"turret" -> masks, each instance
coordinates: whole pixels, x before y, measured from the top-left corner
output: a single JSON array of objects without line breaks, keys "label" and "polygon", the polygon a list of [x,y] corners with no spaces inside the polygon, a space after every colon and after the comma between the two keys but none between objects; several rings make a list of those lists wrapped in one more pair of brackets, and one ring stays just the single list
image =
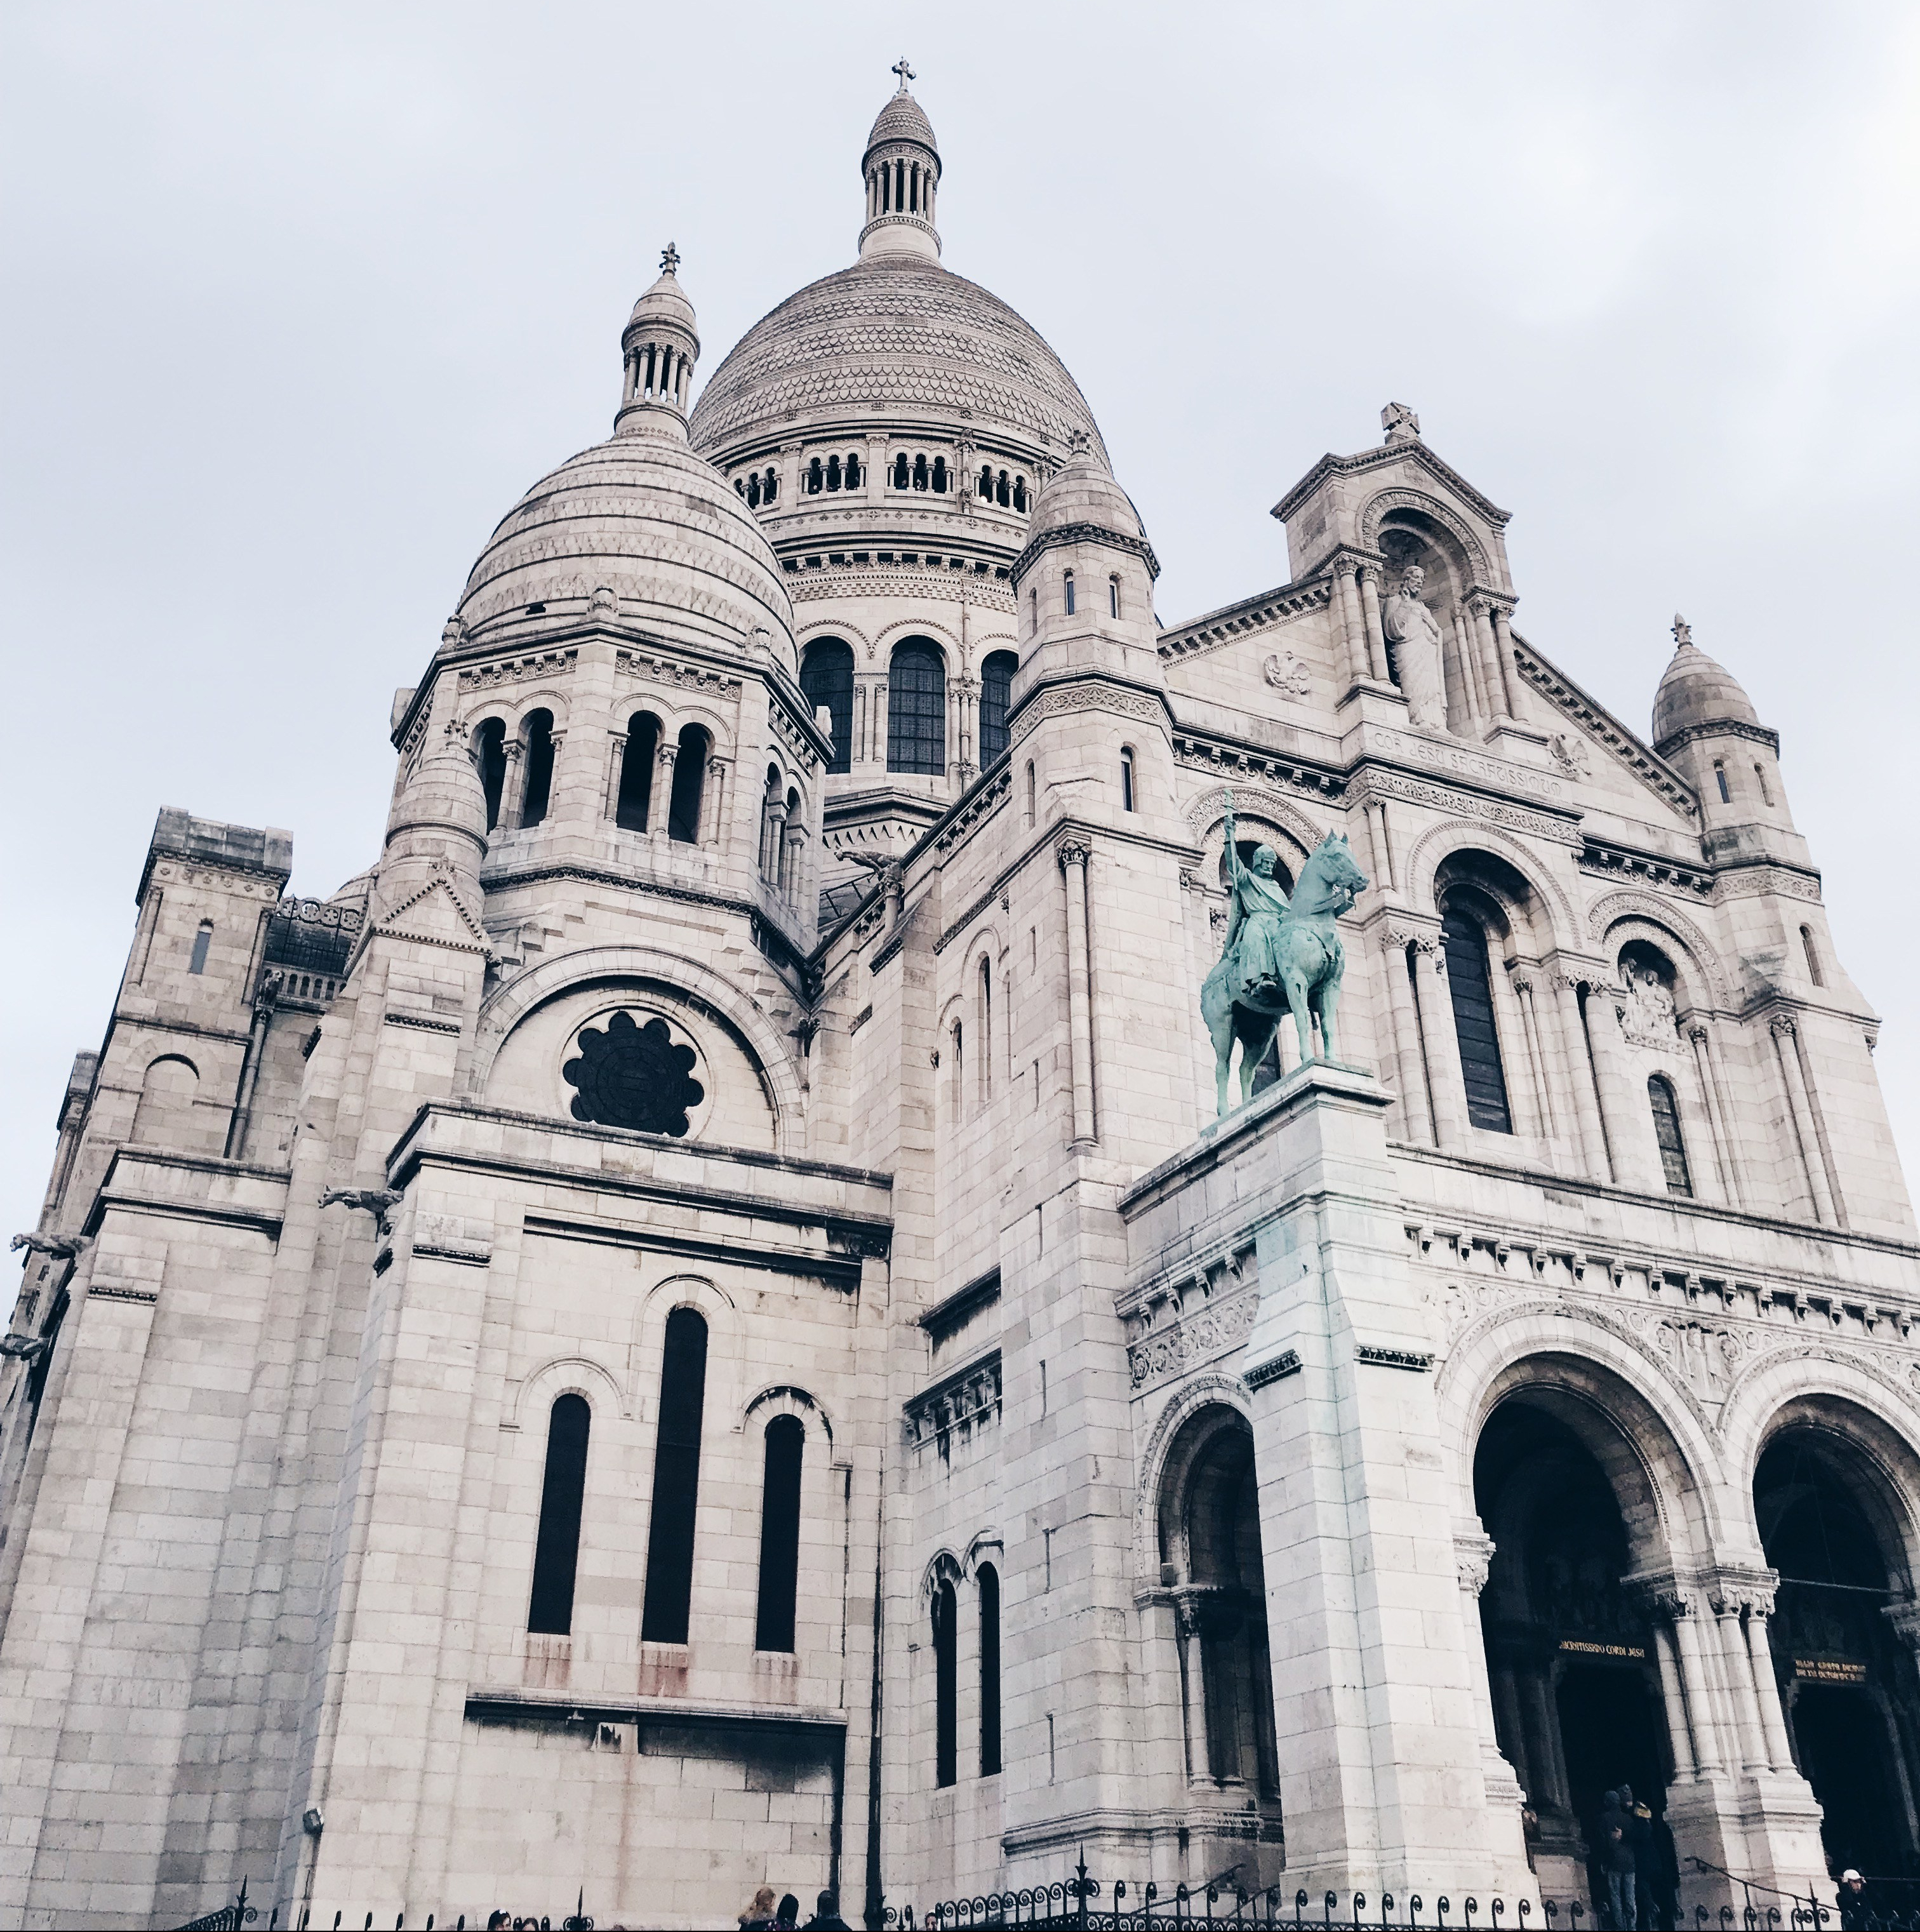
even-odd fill
[{"label": "turret", "polygon": [[1808,862],[1792,819],[1778,766],[1778,734],[1762,725],[1742,687],[1730,673],[1692,643],[1690,626],[1676,614],[1672,629],[1677,647],[1655,694],[1652,733],[1655,750],[1687,776],[1701,797],[1708,857],[1721,860],[1771,850],[1796,863]]},{"label": "turret", "polygon": [[622,406],[614,421],[616,434],[657,434],[685,439],[692,374],[700,350],[694,310],[676,278],[680,256],[670,242],[661,256],[661,275],[636,303],[622,338],[625,374]]},{"label": "turret", "polygon": [[438,673],[422,736],[397,787],[390,812],[369,928],[415,898],[436,878],[443,877],[470,913],[480,905],[479,868],[488,842],[488,808],[468,729],[455,712],[457,680],[452,672]]},{"label": "turret", "polygon": [[899,77],[898,90],[879,114],[871,131],[861,165],[866,194],[865,225],[860,236],[860,254],[863,261],[884,254],[907,254],[938,261],[941,244],[934,221],[941,164],[933,130],[927,117],[907,87],[914,73],[904,57],[892,70]]}]

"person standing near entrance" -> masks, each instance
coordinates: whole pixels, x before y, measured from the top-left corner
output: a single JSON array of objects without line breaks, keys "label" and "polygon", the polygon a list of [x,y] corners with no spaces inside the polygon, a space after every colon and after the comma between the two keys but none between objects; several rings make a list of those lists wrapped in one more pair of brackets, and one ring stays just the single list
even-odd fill
[{"label": "person standing near entrance", "polygon": [[1599,1855],[1606,1888],[1608,1921],[1614,1932],[1636,1932],[1638,1922],[1638,1901],[1636,1892],[1636,1851],[1645,1828],[1635,1816],[1630,1787],[1624,1786],[1605,1793],[1599,1824]]}]

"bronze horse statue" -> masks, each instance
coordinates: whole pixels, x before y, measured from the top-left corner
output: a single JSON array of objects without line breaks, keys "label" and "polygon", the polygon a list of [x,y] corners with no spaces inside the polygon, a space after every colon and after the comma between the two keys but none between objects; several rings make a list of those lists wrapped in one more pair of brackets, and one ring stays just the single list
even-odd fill
[{"label": "bronze horse statue", "polygon": [[1369,882],[1352,858],[1346,836],[1329,834],[1306,862],[1291,902],[1273,876],[1277,855],[1263,844],[1248,868],[1238,857],[1230,796],[1226,823],[1225,845],[1233,904],[1224,952],[1202,986],[1201,1008],[1216,1051],[1218,1112],[1229,1112],[1228,1090],[1234,1041],[1241,1042],[1240,1101],[1250,1098],[1255,1074],[1288,1012],[1293,1016],[1302,1061],[1312,1059],[1312,1024],[1317,1020],[1324,1058],[1336,1057],[1336,1021],[1346,958],[1336,923]]}]

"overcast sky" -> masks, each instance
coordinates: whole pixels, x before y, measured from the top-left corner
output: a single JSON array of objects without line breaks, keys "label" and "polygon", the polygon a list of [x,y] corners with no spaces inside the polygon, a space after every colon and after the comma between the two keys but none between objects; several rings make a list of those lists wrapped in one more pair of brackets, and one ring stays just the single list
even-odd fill
[{"label": "overcast sky", "polygon": [[1412,404],[1433,448],[1506,508],[1522,632],[1643,735],[1676,607],[1782,734],[1782,764],[1851,974],[1886,1019],[1878,1061],[1911,1174],[1920,1150],[1920,998],[1913,972],[1916,470],[1920,434],[1920,10],[1904,6],[1460,5],[875,5],[32,6],[0,14],[0,268],[9,746],[0,1236],[34,1221],[72,1053],[99,1043],[130,934],[140,863],[160,806],[294,833],[296,891],[324,896],[376,856],[389,790],[391,693],[417,680],[488,532],[532,480],[610,429],[622,322],[670,238],[700,318],[706,371],[760,313],[854,254],[862,139],[905,52],[942,147],[944,259],[1032,320],[1077,375],[1163,562],[1158,608],[1169,623],[1285,580],[1284,536],[1268,510],[1320,454],[1376,443],[1383,402]]}]

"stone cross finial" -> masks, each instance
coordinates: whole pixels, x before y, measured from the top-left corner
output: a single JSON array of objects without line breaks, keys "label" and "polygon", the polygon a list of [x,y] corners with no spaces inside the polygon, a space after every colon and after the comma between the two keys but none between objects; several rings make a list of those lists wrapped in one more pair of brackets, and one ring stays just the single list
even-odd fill
[{"label": "stone cross finial", "polygon": [[1408,406],[1391,401],[1382,410],[1381,419],[1387,442],[1420,438],[1420,424],[1418,416]]},{"label": "stone cross finial", "polygon": [[908,82],[917,76],[904,55],[900,60],[890,70],[894,72],[899,78],[898,92],[904,94],[908,92]]},{"label": "stone cross finial", "polygon": [[1070,453],[1072,457],[1088,455],[1090,449],[1090,437],[1085,428],[1076,427],[1070,431],[1069,439]]},{"label": "stone cross finial", "polygon": [[1676,650],[1685,647],[1691,644],[1690,626],[1676,612],[1671,629],[1676,641]]},{"label": "stone cross finial", "polygon": [[676,274],[680,260],[676,245],[670,240],[660,256],[660,265],[662,272],[669,274]]}]

